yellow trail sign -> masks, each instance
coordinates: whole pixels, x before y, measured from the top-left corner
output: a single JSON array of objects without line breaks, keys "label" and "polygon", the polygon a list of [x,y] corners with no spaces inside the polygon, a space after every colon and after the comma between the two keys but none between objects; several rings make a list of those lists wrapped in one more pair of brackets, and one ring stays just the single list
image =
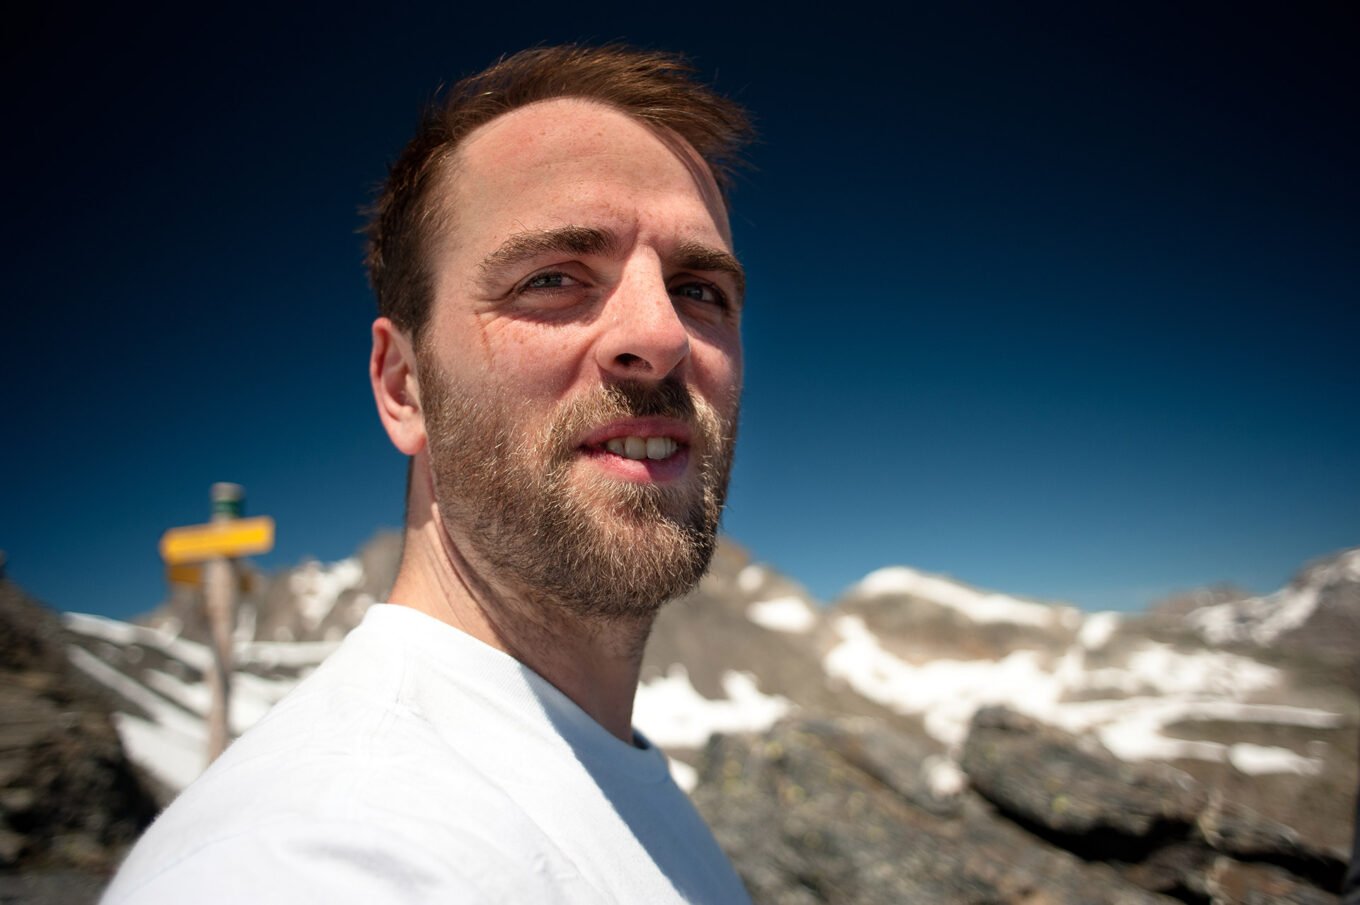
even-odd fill
[{"label": "yellow trail sign", "polygon": [[272,517],[263,516],[243,519],[236,519],[171,529],[162,536],[159,549],[163,559],[168,565],[199,562],[218,557],[232,558],[267,552],[273,547],[275,525]]},{"label": "yellow trail sign", "polygon": [[202,584],[202,569],[199,563],[181,563],[166,566],[166,578],[169,584],[174,584],[196,586]]},{"label": "yellow trail sign", "polygon": [[[197,562],[166,565],[166,579],[169,584],[190,587],[201,587],[203,583],[202,564]],[[256,590],[257,583],[255,573],[247,570],[239,570],[238,575],[238,590],[243,593],[249,593]]]}]

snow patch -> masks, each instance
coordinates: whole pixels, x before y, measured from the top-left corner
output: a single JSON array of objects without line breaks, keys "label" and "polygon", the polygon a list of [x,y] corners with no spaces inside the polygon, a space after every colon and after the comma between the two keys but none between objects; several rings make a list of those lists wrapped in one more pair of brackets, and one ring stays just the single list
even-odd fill
[{"label": "snow patch", "polygon": [[1316,609],[1319,588],[1312,586],[1296,587],[1290,586],[1267,596],[1227,602],[1199,608],[1186,615],[1187,622],[1211,644],[1225,644],[1235,642],[1252,642],[1259,645],[1270,645],[1281,635],[1303,625]]},{"label": "snow patch", "polygon": [[1067,614],[1070,609],[1027,601],[1001,594],[980,591],[949,579],[898,566],[881,569],[871,573],[850,589],[850,596],[873,597],[907,595],[924,599],[955,610],[977,623],[1007,623],[1045,627],[1070,620]]},{"label": "snow patch", "polygon": [[747,616],[754,623],[770,630],[799,634],[809,632],[816,623],[816,614],[806,601],[794,596],[789,596],[753,603],[747,609]]},{"label": "snow patch", "polygon": [[205,645],[175,637],[168,632],[139,626],[89,614],[67,613],[63,615],[64,626],[75,633],[87,637],[105,640],[121,646],[136,644],[154,648],[200,671],[207,671],[212,663],[212,654]]},{"label": "snow patch", "polygon": [[743,593],[754,594],[762,585],[766,576],[765,568],[755,564],[751,564],[742,568],[737,577],[737,586]]},{"label": "snow patch", "polygon": [[[193,737],[204,738],[204,727],[201,719],[121,673],[79,646],[68,646],[67,653],[71,662],[94,679],[128,700],[149,716],[153,722],[175,737]],[[202,750],[202,742],[200,741],[200,759]]]},{"label": "snow patch", "polygon": [[144,768],[161,783],[176,791],[186,787],[197,778],[206,765],[205,751],[206,739],[202,732],[188,734],[120,712],[114,712],[111,717],[129,758]]},{"label": "snow patch", "polygon": [[683,665],[672,665],[667,675],[640,685],[635,698],[634,723],[642,733],[661,747],[700,748],[713,733],[757,732],[766,730],[791,709],[791,703],[781,696],[768,696],[760,692],[753,677],[747,673],[728,671],[722,676],[722,687],[728,698],[716,701],[701,696],[693,686]]},{"label": "snow patch", "polygon": [[351,557],[326,565],[313,560],[305,563],[289,576],[289,586],[297,601],[298,610],[307,629],[313,629],[322,622],[334,607],[343,592],[357,587],[364,579],[363,566],[357,558]]},{"label": "snow patch", "polygon": [[668,763],[670,772],[673,779],[680,788],[687,793],[692,793],[698,782],[698,772],[692,766],[670,757]]},{"label": "snow patch", "polygon": [[1274,643],[1279,637],[1304,625],[1316,610],[1321,590],[1342,582],[1360,581],[1360,547],[1339,555],[1335,560],[1309,569],[1288,586],[1269,595],[1204,606],[1190,612],[1186,617],[1187,623],[1211,644],[1249,642],[1264,646]]},{"label": "snow patch", "polygon": [[961,793],[967,785],[967,777],[957,763],[950,758],[937,755],[930,755],[923,761],[922,769],[926,777],[927,784],[933,794],[938,798],[951,798]]},{"label": "snow patch", "polygon": [[317,666],[340,646],[338,642],[291,642],[285,643],[260,641],[239,646],[235,652],[237,666],[257,664],[267,668]]},{"label": "snow patch", "polygon": [[[75,643],[67,646],[68,657],[75,666],[141,710],[144,716],[115,712],[113,720],[129,757],[167,786],[178,791],[196,778],[205,766],[206,720],[211,704],[211,690],[202,681],[186,681],[185,662],[203,672],[212,660],[207,647],[139,626],[78,614],[68,614],[67,626],[88,638],[101,638],[158,649],[171,658],[163,670],[145,670],[139,682]],[[252,726],[301,681],[301,676],[270,680],[247,672],[233,672],[229,723],[236,736]],[[242,646],[237,655],[237,665],[267,662],[271,657],[281,664],[299,667],[314,666],[335,649],[336,645],[316,644],[280,645],[257,643]]]},{"label": "snow patch", "polygon": [[211,691],[207,684],[202,682],[187,683],[178,678],[157,670],[147,670],[144,674],[144,685],[178,705],[183,709],[201,718],[206,718],[211,705]]},{"label": "snow patch", "polygon": [[[1298,755],[1287,759],[1279,748],[1268,754],[1213,742],[1176,739],[1165,732],[1172,724],[1200,720],[1251,722],[1330,728],[1341,724],[1339,714],[1300,707],[1243,703],[1244,695],[1273,687],[1281,680],[1278,670],[1248,658],[1217,651],[1180,652],[1165,644],[1145,642],[1129,655],[1126,666],[1086,669],[1081,641],[1054,661],[1036,651],[1016,650],[999,660],[932,660],[918,664],[906,662],[886,651],[859,616],[841,616],[831,624],[841,640],[823,659],[828,675],[845,680],[856,691],[900,713],[921,716],[928,733],[956,753],[965,740],[973,714],[982,706],[999,704],[1076,734],[1093,732],[1114,755],[1125,760],[1192,758],[1220,762],[1236,756],[1258,771],[1299,771],[1315,760]],[[1134,696],[1115,699],[1090,699],[1093,692],[1112,691]]]},{"label": "snow patch", "polygon": [[1103,648],[1109,641],[1120,625],[1121,619],[1118,613],[1110,612],[1101,612],[1087,615],[1083,621],[1077,637],[1077,643],[1086,650],[1091,651]]},{"label": "snow patch", "polygon": [[230,721],[234,732],[238,735],[244,732],[265,716],[269,710],[301,682],[302,676],[284,679],[268,679],[248,673],[236,673],[233,677]]},{"label": "snow patch", "polygon": [[233,641],[237,644],[242,644],[250,642],[255,634],[257,622],[257,608],[252,602],[244,602],[237,610],[237,618],[233,633]]},{"label": "snow patch", "polygon": [[1266,773],[1294,773],[1304,775],[1314,775],[1321,771],[1322,763],[1320,759],[1300,755],[1288,749],[1272,746],[1262,746],[1245,743],[1240,743],[1232,746],[1228,753],[1228,760],[1238,771],[1251,775],[1258,775]]},{"label": "snow patch", "polygon": [[1335,573],[1332,580],[1360,581],[1360,547],[1346,552],[1340,556],[1334,565]]},{"label": "snow patch", "polygon": [[1279,671],[1275,668],[1244,657],[1216,651],[1179,652],[1166,645],[1148,644],[1129,655],[1128,669],[1138,686],[1170,696],[1205,694],[1228,698],[1239,698],[1248,693],[1273,687],[1279,680]]},{"label": "snow patch", "polygon": [[1015,651],[1000,661],[935,659],[921,664],[906,663],[884,650],[859,616],[840,616],[833,624],[842,641],[825,656],[824,665],[829,675],[843,679],[860,693],[899,712],[923,716],[927,732],[949,747],[959,747],[966,737],[970,720],[977,709],[987,704],[1024,703],[1026,712],[1051,706],[1061,688],[1039,665],[1036,651]]}]

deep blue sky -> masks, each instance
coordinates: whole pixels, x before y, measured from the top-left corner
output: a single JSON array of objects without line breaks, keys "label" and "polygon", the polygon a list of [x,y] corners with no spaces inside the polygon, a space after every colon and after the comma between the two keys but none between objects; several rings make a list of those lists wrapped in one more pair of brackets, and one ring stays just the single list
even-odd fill
[{"label": "deep blue sky", "polygon": [[5,41],[4,436],[0,449],[0,540],[12,576],[55,607],[127,616],[156,605],[164,591],[155,543],[165,528],[204,520],[211,481],[244,482],[251,512],[276,516],[280,540],[266,567],[346,556],[378,528],[399,524],[405,464],[380,432],[364,375],[372,304],[361,267],[360,213],[434,87],[531,43],[616,39],[687,52],[707,75],[753,110],[763,136],[734,195],[734,228],[751,283],[746,322],[748,389],[727,532],[827,600],[872,568],[900,562],[1010,592],[1104,608],[1135,608],[1168,591],[1223,580],[1270,591],[1306,559],[1360,542],[1359,193],[1356,172],[1360,31],[1354,5],[1192,6],[984,4],[871,15],[842,4],[769,18],[704,7],[505,6],[501,16],[447,3],[362,14],[321,7],[291,11],[57,11],[10,23]]}]

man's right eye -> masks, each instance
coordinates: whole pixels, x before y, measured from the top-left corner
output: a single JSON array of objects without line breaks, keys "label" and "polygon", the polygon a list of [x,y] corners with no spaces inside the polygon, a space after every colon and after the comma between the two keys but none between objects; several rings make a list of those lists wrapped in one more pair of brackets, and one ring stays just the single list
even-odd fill
[{"label": "man's right eye", "polygon": [[568,288],[578,282],[565,273],[553,271],[537,274],[530,278],[522,284],[521,291],[528,290],[548,290]]}]

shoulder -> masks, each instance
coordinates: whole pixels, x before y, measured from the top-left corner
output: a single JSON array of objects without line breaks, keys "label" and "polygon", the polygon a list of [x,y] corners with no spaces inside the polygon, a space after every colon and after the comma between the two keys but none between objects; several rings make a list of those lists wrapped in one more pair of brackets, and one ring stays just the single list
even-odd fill
[{"label": "shoulder", "polygon": [[323,682],[302,690],[234,744],[219,761],[173,803],[136,846],[108,892],[105,903],[216,902],[293,902],[325,899],[340,902],[472,902],[571,901],[559,895],[584,883],[537,826],[474,764],[466,761],[425,719],[384,694]]}]

